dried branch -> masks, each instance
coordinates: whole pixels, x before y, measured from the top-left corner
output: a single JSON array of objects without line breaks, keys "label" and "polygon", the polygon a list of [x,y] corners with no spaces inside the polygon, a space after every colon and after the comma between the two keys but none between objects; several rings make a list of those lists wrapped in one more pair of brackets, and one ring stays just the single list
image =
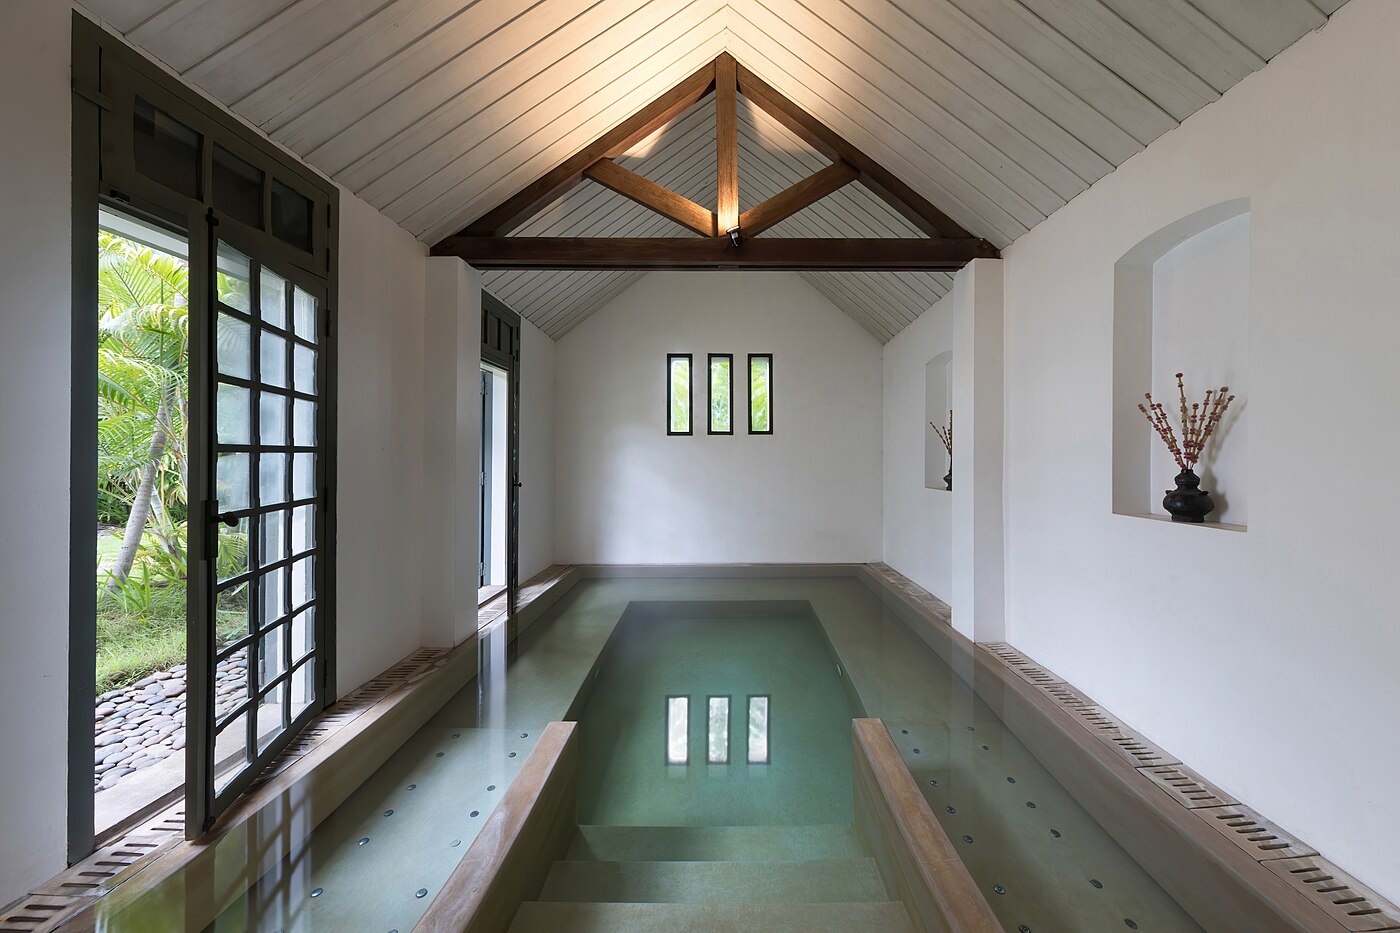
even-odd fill
[{"label": "dried branch", "polygon": [[1172,454],[1180,469],[1184,471],[1195,467],[1206,445],[1236,396],[1227,394],[1228,386],[1206,390],[1204,403],[1188,403],[1182,373],[1176,373],[1179,398],[1181,438],[1179,443],[1176,432],[1162,404],[1154,401],[1150,392],[1145,394],[1146,405],[1139,403],[1138,407]]},{"label": "dried branch", "polygon": [[948,415],[948,421],[946,430],[932,422],[928,422],[944,445],[950,458],[952,457],[953,435],[953,412],[950,408]]}]

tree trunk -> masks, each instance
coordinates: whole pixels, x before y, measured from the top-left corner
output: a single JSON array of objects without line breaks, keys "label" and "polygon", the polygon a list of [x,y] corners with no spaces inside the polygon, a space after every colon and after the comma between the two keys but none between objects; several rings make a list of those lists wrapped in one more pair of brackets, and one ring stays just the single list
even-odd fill
[{"label": "tree trunk", "polygon": [[167,442],[166,427],[168,420],[168,395],[164,392],[156,415],[154,430],[147,461],[142,471],[141,478],[125,529],[122,546],[116,560],[108,585],[109,591],[117,591],[130,574],[151,509],[156,479]]}]

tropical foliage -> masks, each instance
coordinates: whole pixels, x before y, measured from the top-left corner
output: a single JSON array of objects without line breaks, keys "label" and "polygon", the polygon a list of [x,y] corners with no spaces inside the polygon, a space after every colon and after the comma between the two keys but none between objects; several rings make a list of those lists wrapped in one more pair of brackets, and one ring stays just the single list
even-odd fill
[{"label": "tropical foliage", "polygon": [[[97,689],[102,692],[183,661],[186,641],[187,519],[188,317],[189,273],[184,260],[102,230],[98,242],[98,496],[100,521],[124,526],[98,547]],[[217,628],[231,638],[246,621],[246,593],[226,596]],[[246,536],[220,535],[219,567],[246,566]],[[220,290],[236,287],[220,276]]]},{"label": "tropical foliage", "polygon": [[768,358],[761,357],[750,360],[750,387],[749,391],[750,407],[750,429],[754,431],[766,431],[771,430],[769,402],[770,370],[771,364]]},{"label": "tropical foliage", "polygon": [[98,499],[125,513],[122,547],[108,572],[110,589],[116,591],[130,575],[147,528],[162,550],[173,553],[175,525],[182,523],[186,505],[186,432],[188,368],[188,267],[182,260],[103,231],[99,234],[98,445]]}]

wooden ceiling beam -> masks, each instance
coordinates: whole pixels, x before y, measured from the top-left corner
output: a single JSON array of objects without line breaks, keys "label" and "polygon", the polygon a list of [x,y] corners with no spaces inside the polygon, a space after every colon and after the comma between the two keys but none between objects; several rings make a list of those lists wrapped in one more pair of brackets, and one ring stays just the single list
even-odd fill
[{"label": "wooden ceiling beam", "polygon": [[619,156],[701,100],[714,88],[715,67],[712,61],[613,129],[564,161],[509,199],[481,216],[454,236],[504,236],[521,225],[545,206],[582,181],[584,171],[601,159]]},{"label": "wooden ceiling beam", "polygon": [[717,230],[723,234],[739,225],[737,100],[738,84],[736,60],[727,52],[719,55],[715,61],[715,83],[717,171],[718,185],[717,210]]},{"label": "wooden ceiling beam", "polygon": [[772,227],[858,178],[860,173],[846,162],[839,161],[794,184],[743,213],[739,219],[739,226],[744,236],[755,236]]},{"label": "wooden ceiling beam", "polygon": [[702,270],[725,269],[756,269],[780,271],[898,271],[954,272],[975,258],[997,258],[998,252],[989,244],[977,238],[748,238],[735,247],[727,237],[687,238],[617,237],[582,238],[452,236],[433,247],[433,255],[456,255],[479,270],[515,269],[589,270],[596,271],[676,269]]},{"label": "wooden ceiling beam", "polygon": [[610,159],[602,159],[583,171],[586,177],[702,236],[711,237],[717,232],[716,214],[691,200],[637,173],[623,167]]},{"label": "wooden ceiling beam", "polygon": [[870,157],[795,104],[740,64],[737,71],[739,92],[808,144],[831,160],[847,162],[860,173],[859,181],[930,237],[962,238],[972,236],[965,229]]}]

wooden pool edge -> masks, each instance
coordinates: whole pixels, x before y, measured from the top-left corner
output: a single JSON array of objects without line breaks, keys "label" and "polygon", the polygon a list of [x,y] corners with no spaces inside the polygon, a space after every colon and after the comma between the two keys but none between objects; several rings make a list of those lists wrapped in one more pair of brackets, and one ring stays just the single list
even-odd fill
[{"label": "wooden pool edge", "polygon": [[916,785],[882,719],[856,719],[852,721],[854,816],[855,827],[873,856],[883,878],[904,905],[916,929],[924,933],[1000,933],[1002,927]]}]

